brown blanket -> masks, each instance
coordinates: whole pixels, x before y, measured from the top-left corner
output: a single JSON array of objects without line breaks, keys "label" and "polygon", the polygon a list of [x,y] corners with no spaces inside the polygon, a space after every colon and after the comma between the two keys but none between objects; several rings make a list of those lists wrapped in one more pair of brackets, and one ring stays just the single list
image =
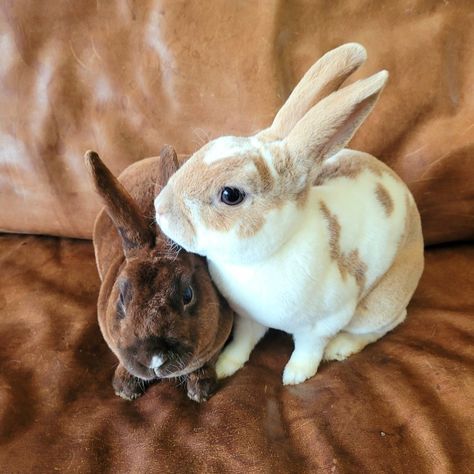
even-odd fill
[{"label": "brown blanket", "polygon": [[315,378],[298,386],[282,387],[280,374],[292,348],[289,336],[271,331],[257,347],[247,366],[222,384],[221,388],[207,403],[199,405],[187,399],[184,389],[171,382],[161,382],[133,403],[115,397],[110,382],[116,361],[103,341],[97,327],[95,305],[99,286],[91,243],[64,239],[12,236],[0,237],[0,471],[8,473],[78,472],[83,473],[203,472],[208,473],[234,472],[285,473],[295,472],[470,473],[474,464],[474,247],[464,246],[428,250],[426,270],[405,323],[389,335],[348,360],[324,364]]}]

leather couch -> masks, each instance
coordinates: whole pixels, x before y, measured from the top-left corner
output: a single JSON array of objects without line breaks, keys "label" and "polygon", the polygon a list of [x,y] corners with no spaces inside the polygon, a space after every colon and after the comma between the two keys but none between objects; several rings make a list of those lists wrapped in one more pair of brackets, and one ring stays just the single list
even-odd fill
[{"label": "leather couch", "polygon": [[[471,0],[401,0],[279,1],[77,0],[73,2],[22,0],[0,0],[0,8],[0,280],[0,470],[6,473],[85,472],[180,472],[468,473],[474,467],[474,119],[474,8]],[[116,361],[100,335],[95,315],[99,284],[91,241],[92,223],[100,207],[83,165],[83,151],[95,148],[115,173],[143,157],[156,155],[165,142],[174,145],[183,158],[208,140],[223,134],[249,134],[267,125],[305,70],[326,51],[349,40],[365,44],[370,58],[351,81],[385,68],[390,72],[389,82],[374,112],[353,140],[350,147],[373,153],[387,163],[409,184],[421,212],[426,246],[426,268],[403,325],[349,360],[323,364],[316,377],[296,387],[281,386],[281,373],[293,346],[289,336],[272,330],[258,346],[246,367],[224,382],[210,401],[199,405],[187,399],[185,392],[172,381],[154,385],[142,398],[130,403],[116,397],[110,383]]]}]

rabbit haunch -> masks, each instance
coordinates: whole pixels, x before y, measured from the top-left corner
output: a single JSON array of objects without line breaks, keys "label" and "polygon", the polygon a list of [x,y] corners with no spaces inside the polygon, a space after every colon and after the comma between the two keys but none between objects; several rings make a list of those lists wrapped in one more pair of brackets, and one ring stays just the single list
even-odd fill
[{"label": "rabbit haunch", "polygon": [[[322,359],[343,359],[381,337],[404,320],[407,306],[423,270],[423,242],[419,214],[408,188],[390,168],[368,154],[344,148],[373,108],[388,77],[386,70],[342,88],[341,83],[366,59],[364,47],[348,43],[328,53],[310,68],[276,116],[271,126],[252,137],[222,137],[211,142],[195,153],[170,180],[155,201],[156,217],[163,232],[186,249],[207,256],[211,275],[222,293],[239,316],[235,323],[233,340],[219,357],[217,371],[220,377],[231,375],[245,364],[254,346],[269,328],[281,329],[293,335],[295,348],[283,374],[284,384],[299,383],[315,374]],[[243,198],[235,205],[227,205],[220,195],[225,187],[237,188]]]}]

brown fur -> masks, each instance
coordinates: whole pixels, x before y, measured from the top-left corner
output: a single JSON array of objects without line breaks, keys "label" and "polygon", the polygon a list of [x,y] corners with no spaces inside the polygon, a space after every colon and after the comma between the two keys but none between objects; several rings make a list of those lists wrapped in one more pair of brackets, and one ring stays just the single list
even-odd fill
[{"label": "brown fur", "polygon": [[358,250],[354,249],[346,255],[341,251],[340,242],[340,237],[341,227],[337,218],[338,217],[331,213],[327,205],[322,200],[320,203],[320,209],[328,224],[330,253],[331,259],[335,261],[343,279],[345,279],[348,274],[354,277],[359,288],[359,291],[362,292],[365,286],[367,266],[360,258]]},{"label": "brown fur", "polygon": [[[232,325],[232,313],[211,282],[204,259],[176,248],[158,230],[153,222],[153,194],[163,186],[177,167],[176,155],[172,149],[166,147],[159,158],[144,160],[129,167],[121,176],[123,183],[131,190],[133,198],[110,173],[96,154],[90,152],[85,156],[96,186],[107,207],[97,217],[94,233],[94,245],[97,263],[102,281],[98,305],[99,324],[105,340],[120,362],[113,382],[118,395],[131,399],[141,395],[144,383],[138,379],[151,381],[163,377],[189,374],[204,366],[207,378],[214,370],[211,362],[226,341]],[[200,384],[193,375],[192,386],[188,391],[190,398],[204,400],[216,384]],[[151,359],[157,352],[166,356],[169,360],[156,371],[147,367]],[[182,302],[182,290],[188,285],[192,286],[196,301],[185,308]],[[153,236],[152,243],[143,237],[144,229]],[[120,238],[114,229],[119,223],[123,231]],[[140,232],[132,232],[137,222],[141,228]],[[196,387],[202,387],[207,393],[196,393]]]},{"label": "brown fur", "polygon": [[385,187],[380,183],[378,183],[376,189],[375,193],[378,200],[380,202],[384,209],[386,216],[389,217],[393,211],[394,207],[394,204],[392,199],[389,193]]},{"label": "brown fur", "polygon": [[319,173],[313,183],[316,186],[322,185],[329,181],[340,177],[344,177],[350,179],[356,179],[363,171],[367,170],[378,176],[382,175],[381,169],[370,162],[360,159],[360,160],[352,158],[349,160],[340,160],[337,162],[323,165]]}]

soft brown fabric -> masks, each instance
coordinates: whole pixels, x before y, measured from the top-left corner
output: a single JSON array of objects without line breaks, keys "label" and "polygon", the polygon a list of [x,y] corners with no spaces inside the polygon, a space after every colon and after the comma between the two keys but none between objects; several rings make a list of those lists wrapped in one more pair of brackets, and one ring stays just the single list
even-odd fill
[{"label": "soft brown fabric", "polygon": [[96,301],[99,285],[91,243],[53,238],[0,236],[0,471],[8,473],[72,472],[77,473],[183,472],[336,473],[470,473],[474,464],[474,247],[436,248],[427,252],[426,270],[409,312],[407,321],[390,334],[346,361],[323,364],[316,378],[295,387],[281,386],[281,371],[291,352],[291,340],[281,333],[270,332],[254,352],[248,365],[227,381],[208,403],[199,405],[187,399],[184,389],[167,381],[152,387],[141,399],[130,403],[115,397],[110,383],[116,361],[101,337],[96,320]]},{"label": "soft brown fabric", "polygon": [[473,238],[474,234],[474,140],[474,101],[473,7],[472,0],[335,1],[189,1],[167,0],[116,1],[78,0],[71,2],[27,0],[21,1],[0,1],[0,228],[4,230],[90,237],[99,202],[91,190],[81,158],[86,148],[96,149],[116,173],[138,159],[157,154],[164,142],[173,144],[179,153],[191,153],[210,138],[225,134],[248,134],[270,124],[276,111],[309,66],[326,51],[347,41],[358,41],[368,49],[369,61],[354,76],[355,80],[386,67],[391,77],[376,109],[351,144],[356,148],[373,153],[393,167],[409,184],[419,205],[427,243]]}]

